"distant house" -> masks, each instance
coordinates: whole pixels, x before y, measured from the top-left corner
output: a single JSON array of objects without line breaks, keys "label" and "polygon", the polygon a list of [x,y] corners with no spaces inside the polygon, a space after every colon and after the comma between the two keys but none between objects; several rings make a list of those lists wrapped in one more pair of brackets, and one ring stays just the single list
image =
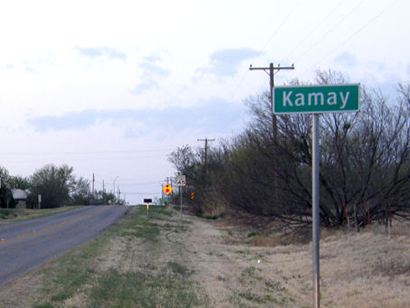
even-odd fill
[{"label": "distant house", "polygon": [[27,206],[27,199],[28,195],[26,191],[19,189],[11,189],[11,190],[13,197],[14,201],[15,199],[16,208],[26,208]]}]

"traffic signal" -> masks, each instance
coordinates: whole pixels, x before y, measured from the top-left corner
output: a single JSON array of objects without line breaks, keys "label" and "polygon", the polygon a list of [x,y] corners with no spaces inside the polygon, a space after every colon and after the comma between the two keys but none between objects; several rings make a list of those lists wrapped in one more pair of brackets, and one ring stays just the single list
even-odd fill
[{"label": "traffic signal", "polygon": [[172,186],[169,184],[165,184],[167,185],[163,186],[163,190],[162,188],[164,194],[167,195],[173,194],[172,193]]},{"label": "traffic signal", "polygon": [[191,192],[190,199],[193,200],[195,199],[195,192]]}]

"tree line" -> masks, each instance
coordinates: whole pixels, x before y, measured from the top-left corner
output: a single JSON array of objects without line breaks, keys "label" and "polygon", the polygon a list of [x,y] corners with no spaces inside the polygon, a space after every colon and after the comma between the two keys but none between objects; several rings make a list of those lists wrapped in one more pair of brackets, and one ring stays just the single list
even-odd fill
[{"label": "tree line", "polygon": [[[302,114],[273,116],[268,92],[247,100],[252,118],[244,131],[230,140],[225,140],[208,151],[206,165],[203,159],[203,150],[185,146],[179,147],[168,157],[179,173],[186,174],[191,190],[196,192],[195,206],[198,213],[209,212],[219,215],[227,208],[239,209],[256,215],[271,216],[296,224],[307,224],[311,222],[311,116]],[[348,225],[358,229],[375,221],[383,222],[387,226],[394,217],[410,218],[410,84],[398,84],[395,99],[389,99],[380,91],[361,86],[360,107],[359,112],[322,114],[320,118],[321,141],[320,146],[320,217],[322,225],[332,227]],[[346,77],[334,71],[317,72],[315,84],[346,84]],[[302,84],[296,79],[289,84],[295,85]]]},{"label": "tree line", "polygon": [[120,204],[124,200],[119,200],[113,193],[102,191],[91,192],[89,180],[83,177],[75,177],[73,167],[64,164],[60,166],[49,164],[37,170],[29,177],[10,175],[6,168],[0,166],[0,178],[1,182],[0,189],[0,207],[5,208],[12,208],[16,207],[16,202],[13,197],[12,189],[20,189],[28,192],[27,207],[32,208],[39,208],[39,203],[38,195],[41,195],[41,208],[53,208],[65,205]]}]

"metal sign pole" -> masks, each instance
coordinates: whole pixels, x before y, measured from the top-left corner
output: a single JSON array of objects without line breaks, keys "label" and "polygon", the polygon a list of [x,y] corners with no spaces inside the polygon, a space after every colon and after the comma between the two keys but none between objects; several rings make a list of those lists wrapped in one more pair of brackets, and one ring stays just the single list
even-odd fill
[{"label": "metal sign pole", "polygon": [[182,219],[182,186],[179,186],[180,198],[180,215]]},{"label": "metal sign pole", "polygon": [[175,179],[175,181],[179,189],[180,199],[180,217],[182,220],[182,213],[183,197],[182,190],[183,188],[186,184],[186,176],[182,174],[178,174]]},{"label": "metal sign pole", "polygon": [[320,199],[319,190],[319,179],[320,157],[319,138],[320,140],[319,114],[313,114],[312,119],[312,189],[312,249],[313,271],[313,288],[314,308],[320,308],[320,258],[319,253],[320,231],[320,216],[319,197]]},{"label": "metal sign pole", "polygon": [[359,110],[360,92],[359,84],[341,84],[337,85],[289,86],[273,88],[274,108],[273,112],[276,114],[295,114],[308,113],[313,114],[312,117],[312,252],[313,296],[314,308],[320,308],[320,256],[319,252],[320,234],[320,153],[319,145],[320,137],[319,117],[322,112],[355,112]]},{"label": "metal sign pole", "polygon": [[41,209],[42,197],[42,195],[40,194],[38,194],[38,208]]}]

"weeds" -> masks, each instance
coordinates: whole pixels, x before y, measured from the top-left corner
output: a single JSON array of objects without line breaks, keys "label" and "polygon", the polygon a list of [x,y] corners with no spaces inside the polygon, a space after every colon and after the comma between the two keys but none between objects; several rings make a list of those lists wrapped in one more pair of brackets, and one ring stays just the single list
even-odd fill
[{"label": "weeds", "polygon": [[[149,217],[146,216],[143,207],[131,211],[116,224],[107,230],[101,237],[85,246],[74,251],[66,256],[50,270],[53,277],[40,292],[35,307],[40,308],[67,306],[67,301],[82,293],[86,302],[79,306],[94,307],[194,307],[207,306],[208,298],[190,278],[193,272],[185,265],[174,260],[170,260],[164,264],[156,262],[161,252],[161,224],[181,232],[185,229],[172,225],[168,221],[172,215],[171,211],[161,208],[150,209]],[[150,258],[133,258],[129,252],[121,257],[129,259],[125,262],[137,262],[132,271],[120,271],[115,267],[108,270],[101,270],[98,266],[99,260],[104,260],[103,256],[110,242],[121,239],[132,244],[135,238],[142,239],[148,250],[155,245],[155,249],[150,250]],[[166,220],[165,224],[159,223]]]},{"label": "weeds", "polygon": [[14,218],[18,216],[18,210],[14,209],[0,209],[0,219],[7,219]]},{"label": "weeds", "polygon": [[270,279],[265,281],[265,286],[266,286],[268,290],[279,291],[283,291],[284,289],[280,281],[275,281]]},{"label": "weeds", "polygon": [[167,274],[165,270],[159,274],[137,272],[121,274],[115,271],[111,271],[106,273],[98,279],[97,285],[92,289],[89,300],[90,302],[90,307],[182,307],[190,307],[202,305],[206,304],[206,298],[194,292],[195,285],[186,281],[181,277]]},{"label": "weeds", "polygon": [[280,299],[276,298],[269,294],[265,294],[263,295],[255,293],[249,289],[241,292],[237,292],[230,298],[230,302],[236,307],[253,307],[257,304],[262,305],[268,305],[270,308],[273,304],[273,307],[279,306],[283,306],[286,301],[285,299]]},{"label": "weeds", "polygon": [[[406,257],[401,256],[397,256],[394,258],[389,258],[391,259],[383,258],[378,258],[378,259],[374,267],[374,271],[390,277],[407,273],[410,273],[410,260]],[[406,256],[408,255],[403,255]]]},{"label": "weeds", "polygon": [[181,275],[182,277],[186,277],[190,276],[193,272],[194,271],[189,270],[186,266],[176,262],[171,261],[167,263],[168,267],[169,268],[171,269],[173,273]]},{"label": "weeds", "polygon": [[77,206],[71,206],[69,207],[52,208],[46,209],[25,209],[21,208],[5,209],[0,209],[0,222],[3,223],[15,222],[18,221],[31,219],[39,217],[46,216],[62,212],[68,211],[79,207]]}]

